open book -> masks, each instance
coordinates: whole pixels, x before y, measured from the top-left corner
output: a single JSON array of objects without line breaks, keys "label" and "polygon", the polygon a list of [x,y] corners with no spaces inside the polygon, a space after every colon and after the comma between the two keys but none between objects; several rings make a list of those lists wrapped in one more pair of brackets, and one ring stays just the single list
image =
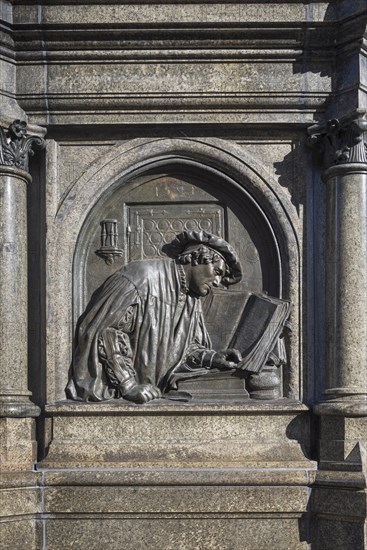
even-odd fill
[{"label": "open book", "polygon": [[291,311],[291,302],[282,299],[270,297],[264,294],[251,294],[246,304],[236,330],[228,347],[238,349],[242,354],[243,360],[237,365],[237,369],[249,372],[256,373],[260,372],[276,345]]}]

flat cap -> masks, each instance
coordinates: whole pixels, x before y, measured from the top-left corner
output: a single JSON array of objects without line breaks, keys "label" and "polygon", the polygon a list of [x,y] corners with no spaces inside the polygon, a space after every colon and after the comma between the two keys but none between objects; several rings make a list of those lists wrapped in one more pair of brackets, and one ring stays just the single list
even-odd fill
[{"label": "flat cap", "polygon": [[188,248],[192,248],[199,245],[203,245],[217,252],[222,256],[228,267],[228,271],[222,280],[223,284],[228,285],[234,284],[240,281],[242,277],[242,271],[238,256],[236,252],[228,242],[218,236],[202,231],[184,231],[176,236],[176,238],[171,242],[166,244],[162,247],[162,251],[172,258],[177,259]]}]

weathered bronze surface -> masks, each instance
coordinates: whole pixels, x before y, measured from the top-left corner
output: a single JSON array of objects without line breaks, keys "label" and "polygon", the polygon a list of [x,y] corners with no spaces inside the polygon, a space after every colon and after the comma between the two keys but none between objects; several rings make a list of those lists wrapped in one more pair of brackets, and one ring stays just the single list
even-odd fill
[{"label": "weathered bronze surface", "polygon": [[[205,325],[200,298],[209,295],[213,287],[227,287],[240,281],[243,276],[237,253],[224,239],[203,231],[184,231],[162,249],[170,258],[143,260],[132,262],[109,277],[95,293],[78,323],[76,334],[76,345],[72,367],[72,375],[67,388],[68,398],[89,401],[99,401],[112,398],[122,398],[138,403],[145,403],[168,393],[174,399],[180,382],[208,375],[209,371],[237,371],[242,379],[246,371],[257,372],[259,367],[254,370],[238,349],[231,347],[218,352],[214,350]],[[269,342],[263,343],[261,332],[257,338],[257,346],[247,350],[258,356]],[[264,364],[284,324],[285,318],[278,325],[280,330],[275,333],[262,362]],[[248,395],[242,383],[243,397]]]}]

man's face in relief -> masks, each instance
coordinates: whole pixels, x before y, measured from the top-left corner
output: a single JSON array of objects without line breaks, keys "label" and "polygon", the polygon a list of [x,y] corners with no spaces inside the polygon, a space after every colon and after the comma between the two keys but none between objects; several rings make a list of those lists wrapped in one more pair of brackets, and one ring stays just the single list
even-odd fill
[{"label": "man's face in relief", "polygon": [[225,262],[221,259],[220,259],[212,263],[206,264],[199,264],[195,266],[192,266],[192,268],[189,286],[191,291],[200,296],[206,296],[211,290],[212,286],[218,286],[220,283],[225,273]]}]

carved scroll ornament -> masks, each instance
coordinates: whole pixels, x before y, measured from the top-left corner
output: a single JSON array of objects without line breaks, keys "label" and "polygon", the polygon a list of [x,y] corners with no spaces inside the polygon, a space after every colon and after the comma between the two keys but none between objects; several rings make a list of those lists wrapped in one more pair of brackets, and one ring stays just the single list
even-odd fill
[{"label": "carved scroll ornament", "polygon": [[367,119],[364,118],[364,112],[358,111],[355,116],[341,121],[337,119],[331,119],[324,125],[315,125],[309,128],[309,144],[317,148],[322,157],[323,169],[325,170],[335,165],[350,163],[367,163]]},{"label": "carved scroll ornament", "polygon": [[27,136],[27,123],[18,119],[11,124],[7,130],[0,128],[0,165],[11,166],[27,171],[29,170],[29,157],[34,155],[34,149],[42,150],[45,146],[45,142],[43,138],[36,136]]}]

